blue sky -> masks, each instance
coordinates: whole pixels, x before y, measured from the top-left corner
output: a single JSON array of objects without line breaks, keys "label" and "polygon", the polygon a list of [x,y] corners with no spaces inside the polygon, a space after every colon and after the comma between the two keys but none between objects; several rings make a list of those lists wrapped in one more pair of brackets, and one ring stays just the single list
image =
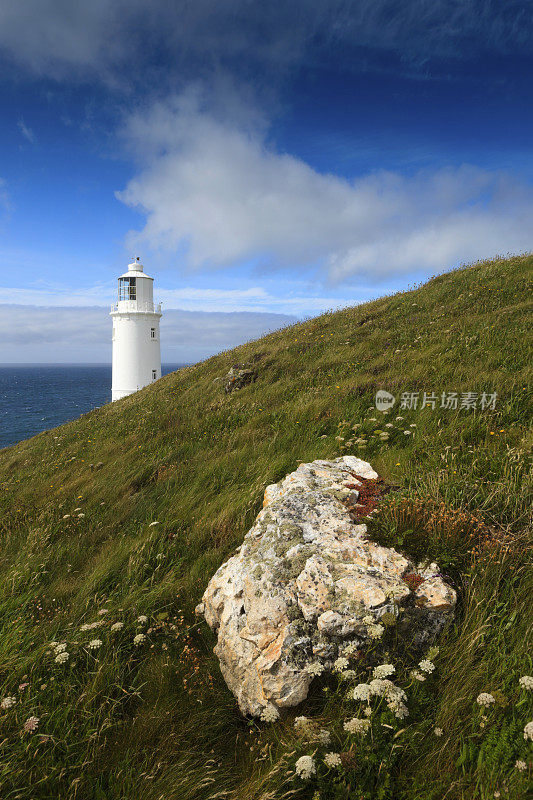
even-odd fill
[{"label": "blue sky", "polygon": [[455,265],[502,253],[533,249],[533,102],[533,2],[475,0],[272,0],[268,4],[243,0],[195,0],[195,4],[162,0],[21,0],[0,5],[0,361],[108,361],[110,356],[108,305],[114,298],[116,279],[133,253],[141,256],[169,313],[163,333],[164,361],[191,361],[301,317],[393,292]]}]

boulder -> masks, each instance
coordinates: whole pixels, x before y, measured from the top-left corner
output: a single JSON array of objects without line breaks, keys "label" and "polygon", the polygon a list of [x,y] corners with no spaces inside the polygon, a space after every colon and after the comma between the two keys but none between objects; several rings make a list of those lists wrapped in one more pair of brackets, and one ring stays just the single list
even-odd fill
[{"label": "boulder", "polygon": [[294,706],[305,699],[314,674],[333,668],[334,661],[346,651],[363,650],[383,634],[382,620],[394,624],[419,647],[435,639],[454,610],[456,593],[446,582],[435,563],[416,565],[394,549],[381,546],[367,539],[367,526],[353,519],[357,502],[379,479],[369,463],[348,455],[331,461],[320,460],[301,465],[277,484],[266,487],[263,508],[238,551],[216,571],[210,582],[197,609],[217,635],[216,651],[223,676],[244,714],[259,716],[267,709]]}]

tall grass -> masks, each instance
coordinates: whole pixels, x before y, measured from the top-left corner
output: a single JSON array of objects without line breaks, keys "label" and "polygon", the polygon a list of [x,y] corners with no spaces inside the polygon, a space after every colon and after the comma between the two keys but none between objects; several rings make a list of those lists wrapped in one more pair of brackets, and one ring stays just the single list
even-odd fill
[{"label": "tall grass", "polygon": [[[137,394],[0,452],[0,696],[16,697],[16,705],[0,714],[0,797],[24,800],[160,798],[173,799],[312,797],[315,787],[294,783],[295,741],[291,715],[268,727],[242,718],[219,673],[212,634],[194,617],[194,608],[213,572],[241,541],[261,506],[263,489],[303,462],[353,452],[370,461],[394,489],[375,523],[375,536],[412,554],[436,557],[456,584],[461,602],[455,624],[443,640],[433,692],[423,710],[445,735],[417,737],[395,760],[383,798],[428,800],[526,796],[527,778],[513,766],[526,745],[519,726],[533,718],[530,697],[516,694],[518,676],[532,673],[529,624],[531,471],[531,349],[528,334],[533,256],[484,262],[438,277],[420,288],[303,322],[168,376]],[[371,407],[378,387],[394,392],[498,392],[495,410],[430,408],[390,412],[390,438],[380,438],[385,419]],[[305,709],[332,722],[341,710],[335,687],[327,682],[314,685]],[[222,379],[232,364],[254,360],[258,381],[227,396]],[[477,726],[475,696],[491,689],[505,697],[484,730]],[[352,777],[350,784],[331,782],[340,797],[367,797]],[[67,643],[68,663],[56,664],[53,641]],[[40,718],[36,733],[22,732],[30,715]],[[95,651],[87,647],[94,637],[103,642]],[[124,622],[122,631],[111,633],[112,623]],[[81,626],[101,621],[98,627],[82,632]]]}]

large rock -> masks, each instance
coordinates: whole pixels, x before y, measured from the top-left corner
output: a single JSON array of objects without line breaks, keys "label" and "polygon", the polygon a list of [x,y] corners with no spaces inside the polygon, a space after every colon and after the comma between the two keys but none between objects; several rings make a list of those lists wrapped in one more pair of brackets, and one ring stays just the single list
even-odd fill
[{"label": "large rock", "polygon": [[358,498],[378,477],[369,464],[351,455],[331,461],[320,460],[301,465],[280,483],[266,487],[264,506],[236,554],[221,566],[211,580],[197,609],[219,637],[215,649],[224,677],[243,713],[257,716],[270,706],[278,708],[296,705],[306,698],[314,673],[330,668],[348,645],[362,649],[383,632],[379,623],[384,614],[417,645],[425,644],[435,638],[454,609],[457,594],[440,576],[437,564],[424,563],[417,566],[395,550],[377,545],[366,538],[367,525],[353,523]]}]

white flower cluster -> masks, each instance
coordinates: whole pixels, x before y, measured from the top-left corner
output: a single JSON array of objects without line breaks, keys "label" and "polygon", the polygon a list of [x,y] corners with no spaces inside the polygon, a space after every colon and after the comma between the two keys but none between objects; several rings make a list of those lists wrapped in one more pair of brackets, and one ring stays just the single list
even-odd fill
[{"label": "white flower cluster", "polygon": [[527,763],[522,760],[517,760],[515,763],[515,767],[520,771],[525,771],[527,768]]},{"label": "white flower cluster", "polygon": [[477,696],[476,700],[477,704],[484,707],[488,707],[496,701],[492,694],[483,692]]},{"label": "white flower cluster", "polygon": [[326,729],[320,729],[316,737],[318,743],[322,745],[329,744],[331,739],[331,733]]},{"label": "white flower cluster", "polygon": [[533,690],[533,678],[532,676],[524,675],[526,676],[522,676],[519,680],[519,685],[523,688],[527,690]]},{"label": "white flower cluster", "polygon": [[268,723],[270,722],[274,722],[278,719],[280,715],[278,709],[273,705],[267,705],[262,711],[260,717],[261,720]]},{"label": "white flower cluster", "polygon": [[316,661],[309,664],[305,667],[305,671],[309,674],[313,676],[320,676],[324,672],[324,668],[322,664]]},{"label": "white flower cluster", "polygon": [[69,659],[69,653],[65,651],[66,652],[60,652],[56,655],[55,660],[55,662],[59,664],[63,664],[67,662]]},{"label": "white flower cluster", "polygon": [[346,669],[340,673],[340,676],[341,680],[346,681],[356,680],[357,674],[355,670],[350,669]]},{"label": "white flower cluster", "polygon": [[92,630],[99,627],[103,624],[103,620],[99,620],[92,623],[87,623],[83,624],[80,628],[80,631],[87,631]]},{"label": "white flower cluster", "polygon": [[394,665],[390,664],[383,664],[374,668],[373,673],[374,678],[379,679],[386,678],[395,673],[395,669]]},{"label": "white flower cluster", "polygon": [[119,621],[112,624],[110,630],[113,632],[120,631],[124,627],[124,623]]},{"label": "white flower cluster", "polygon": [[365,683],[359,683],[353,690],[353,700],[367,701],[370,699],[371,693],[370,686]]},{"label": "white flower cluster", "polygon": [[369,624],[367,627],[367,631],[369,636],[374,639],[381,638],[385,630],[384,626],[380,624]]},{"label": "white flower cluster", "polygon": [[529,740],[533,741],[533,721],[531,721],[526,724],[524,728],[524,732],[523,736],[526,741]]},{"label": "white flower cluster", "polygon": [[88,643],[87,647],[91,650],[95,650],[99,648],[103,643],[102,640],[98,639],[93,639]]},{"label": "white flower cluster", "polygon": [[309,718],[304,716],[300,716],[295,718],[294,722],[294,726],[296,730],[300,732],[308,728],[310,722]]},{"label": "white flower cluster", "polygon": [[13,707],[16,703],[16,698],[13,696],[5,696],[0,703],[0,708],[3,710],[8,710]]},{"label": "white flower cluster", "polygon": [[420,660],[419,665],[420,669],[424,672],[428,674],[430,674],[435,670],[435,666],[430,660],[426,659],[425,659],[421,661]]},{"label": "white flower cluster", "polygon": [[365,734],[368,732],[370,725],[370,721],[367,719],[363,719],[354,717],[350,720],[344,723],[344,730],[349,733],[354,734]]},{"label": "white flower cluster", "polygon": [[137,622],[141,624],[146,624],[148,621],[148,617],[145,615],[141,615],[137,618]]},{"label": "white flower cluster", "polygon": [[311,756],[301,756],[296,762],[295,766],[295,770],[297,775],[304,780],[308,779],[316,772],[316,768],[314,760]]},{"label": "white flower cluster", "polygon": [[334,670],[338,672],[342,672],[344,670],[348,667],[349,663],[348,659],[344,657],[338,657],[334,663]]},{"label": "white flower cluster", "polygon": [[136,646],[139,646],[145,642],[146,638],[145,634],[139,633],[134,637],[133,642]]},{"label": "white flower cluster", "polygon": [[339,753],[330,752],[325,754],[324,758],[324,762],[328,768],[333,768],[341,767],[342,763]]}]

